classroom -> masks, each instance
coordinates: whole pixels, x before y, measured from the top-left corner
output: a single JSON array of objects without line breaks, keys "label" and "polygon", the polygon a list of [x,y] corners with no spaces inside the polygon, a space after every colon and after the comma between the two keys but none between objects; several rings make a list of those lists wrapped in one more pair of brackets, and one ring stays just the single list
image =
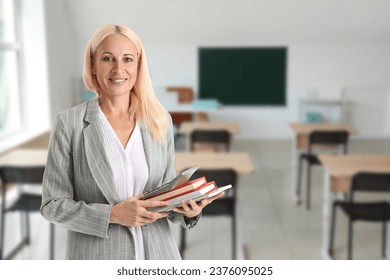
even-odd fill
[{"label": "classroom", "polygon": [[[68,109],[81,104],[90,104],[99,99],[83,80],[86,48],[93,33],[104,24],[125,25],[136,32],[142,41],[142,53],[137,43],[137,57],[142,56],[138,63],[147,63],[154,95],[171,117],[174,161],[166,164],[177,174],[192,166],[200,166],[195,174],[216,182],[217,186],[232,185],[225,195],[206,206],[196,220],[184,215],[187,229],[178,223],[166,223],[172,235],[173,243],[184,260],[388,260],[390,253],[390,93],[390,2],[386,0],[348,0],[344,1],[278,0],[200,0],[194,1],[172,0],[114,0],[0,0],[0,202],[1,208],[0,259],[33,260],[65,260],[69,251],[68,238],[91,233],[75,226],[76,236],[66,218],[54,217],[41,207],[42,197],[56,192],[42,189],[43,173],[47,162],[61,164],[52,156],[53,151],[75,148],[79,140],[93,146],[99,134],[61,141],[55,130],[67,131]],[[72,158],[81,164],[74,167],[74,178],[84,169],[91,170],[86,179],[104,180],[109,172],[96,179],[94,169],[102,167],[101,159],[93,157],[99,150],[72,151]],[[169,171],[163,171],[159,160],[150,165],[147,139],[140,124],[149,172],[149,177],[159,186]],[[6,181],[8,171],[14,167],[30,172],[25,182]],[[84,190],[77,191],[74,185],[74,202],[83,203]],[[104,195],[107,207],[119,202],[99,191],[98,200]],[[90,54],[92,72],[102,62],[93,59],[97,51]],[[123,82],[118,75],[109,79],[114,85]],[[134,226],[128,231],[129,237],[142,228]],[[159,157],[160,145],[150,149]],[[136,257],[149,251],[134,249]],[[118,228],[107,221],[107,231]],[[102,161],[115,162],[115,155]],[[139,127],[134,121],[132,133]],[[152,248],[158,241],[148,241]],[[104,133],[108,135],[111,130],[106,127]],[[152,107],[143,104],[145,111]],[[100,233],[92,238],[102,238]]]}]

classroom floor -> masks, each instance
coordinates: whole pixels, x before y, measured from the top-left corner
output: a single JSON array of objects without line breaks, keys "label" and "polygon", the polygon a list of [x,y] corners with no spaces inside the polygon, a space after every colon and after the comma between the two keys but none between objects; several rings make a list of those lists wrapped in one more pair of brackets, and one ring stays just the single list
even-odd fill
[{"label": "classroom floor", "polygon": [[[255,259],[284,260],[310,260],[323,259],[321,246],[322,242],[322,205],[323,171],[321,167],[313,167],[312,204],[311,210],[307,211],[303,205],[297,206],[293,195],[291,159],[291,142],[286,140],[235,140],[232,149],[233,151],[249,151],[256,171],[253,175],[241,176],[239,181],[238,212],[238,233],[240,244],[240,258]],[[230,219],[226,217],[203,217],[195,228],[191,229],[187,234],[187,248],[184,259],[231,259],[231,226]],[[355,222],[354,249],[353,255],[354,259],[381,259],[381,225],[376,223],[367,223]],[[49,226],[39,214],[32,214],[31,219],[31,245],[20,253],[16,259],[47,259],[49,252]],[[350,140],[350,153],[378,154],[389,153],[389,143],[382,140]],[[336,259],[347,259],[347,219],[342,213],[338,212],[336,229],[335,248]],[[5,252],[19,239],[19,216],[14,214],[7,214]],[[56,259],[63,259],[65,254],[66,230],[56,225]],[[172,225],[172,230],[179,245],[179,231],[178,225]],[[178,140],[178,148],[181,148]]]},{"label": "classroom floor", "polygon": [[[304,206],[304,199],[301,206],[296,205],[292,182],[291,150],[292,146],[289,141],[242,141],[235,141],[232,150],[249,152],[254,163],[255,173],[249,176],[241,176],[239,184],[238,218],[241,247],[245,247],[240,257],[250,259],[293,260],[310,260],[323,259],[324,255],[321,248],[322,240],[322,211],[323,171],[321,167],[314,167],[312,171],[312,189],[311,210],[307,211]],[[199,224],[188,233],[188,248],[184,255],[185,259],[229,259],[231,255],[230,218],[212,218],[204,217]],[[367,223],[355,222],[354,250],[353,255],[354,259],[381,259],[381,225],[376,223]],[[389,143],[382,140],[374,141],[352,140],[349,149],[350,153],[369,154],[376,154],[389,153]],[[347,259],[347,220],[343,213],[338,212],[336,228],[335,249],[336,259]]]}]

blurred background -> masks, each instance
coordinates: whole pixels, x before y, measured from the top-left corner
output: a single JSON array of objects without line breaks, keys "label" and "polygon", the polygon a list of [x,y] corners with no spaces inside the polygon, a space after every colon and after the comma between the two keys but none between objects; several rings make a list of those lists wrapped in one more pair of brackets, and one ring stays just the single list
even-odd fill
[{"label": "blurred background", "polygon": [[[348,130],[348,154],[389,157],[390,151],[390,2],[386,0],[334,0],[322,1],[300,0],[239,0],[163,0],[0,0],[0,166],[28,162],[44,158],[54,118],[57,113],[92,98],[93,94],[85,89],[82,80],[83,57],[86,44],[97,27],[107,23],[124,24],[135,30],[143,42],[156,95],[170,112],[174,121],[178,172],[183,168],[198,164],[206,171],[232,170],[236,179],[233,192],[227,195],[228,203],[204,216],[196,227],[187,232],[184,247],[182,230],[173,224],[172,229],[185,259],[347,259],[348,216],[338,212],[333,252],[328,251],[331,199],[341,197],[349,191],[329,188],[328,166],[320,164],[310,170],[305,168],[300,192],[297,184],[300,152],[306,152],[309,141],[308,135],[314,130]],[[53,247],[52,258],[63,259],[65,254],[66,231],[59,226],[54,227],[54,243],[50,246],[50,225],[36,212],[30,212],[30,243],[10,258],[19,259],[49,259],[49,247]],[[2,183],[3,220],[1,249],[6,256],[23,236],[23,219],[17,211],[5,211],[21,196],[18,187],[11,183],[9,187]],[[353,239],[353,259],[382,259],[382,223],[355,223]],[[308,181],[311,182],[311,195],[306,197]],[[381,165],[390,168],[390,161]]]}]

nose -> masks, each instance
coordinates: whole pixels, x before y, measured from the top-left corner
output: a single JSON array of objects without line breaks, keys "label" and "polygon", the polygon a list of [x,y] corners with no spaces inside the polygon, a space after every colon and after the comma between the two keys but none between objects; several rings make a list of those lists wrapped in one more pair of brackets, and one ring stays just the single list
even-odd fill
[{"label": "nose", "polygon": [[114,63],[113,67],[112,72],[117,73],[123,73],[124,71],[124,66],[122,62],[118,60]]}]

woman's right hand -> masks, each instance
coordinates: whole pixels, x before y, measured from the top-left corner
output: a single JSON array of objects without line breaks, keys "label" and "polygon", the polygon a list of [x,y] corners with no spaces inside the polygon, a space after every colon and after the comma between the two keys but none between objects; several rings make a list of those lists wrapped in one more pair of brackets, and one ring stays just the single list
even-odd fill
[{"label": "woman's right hand", "polygon": [[155,201],[143,200],[141,199],[142,195],[138,195],[140,196],[131,197],[118,203],[111,208],[110,217],[110,223],[119,224],[125,226],[142,226],[153,222],[168,215],[168,212],[160,213],[148,211],[146,208],[148,208],[165,206],[169,203],[162,201]]}]

